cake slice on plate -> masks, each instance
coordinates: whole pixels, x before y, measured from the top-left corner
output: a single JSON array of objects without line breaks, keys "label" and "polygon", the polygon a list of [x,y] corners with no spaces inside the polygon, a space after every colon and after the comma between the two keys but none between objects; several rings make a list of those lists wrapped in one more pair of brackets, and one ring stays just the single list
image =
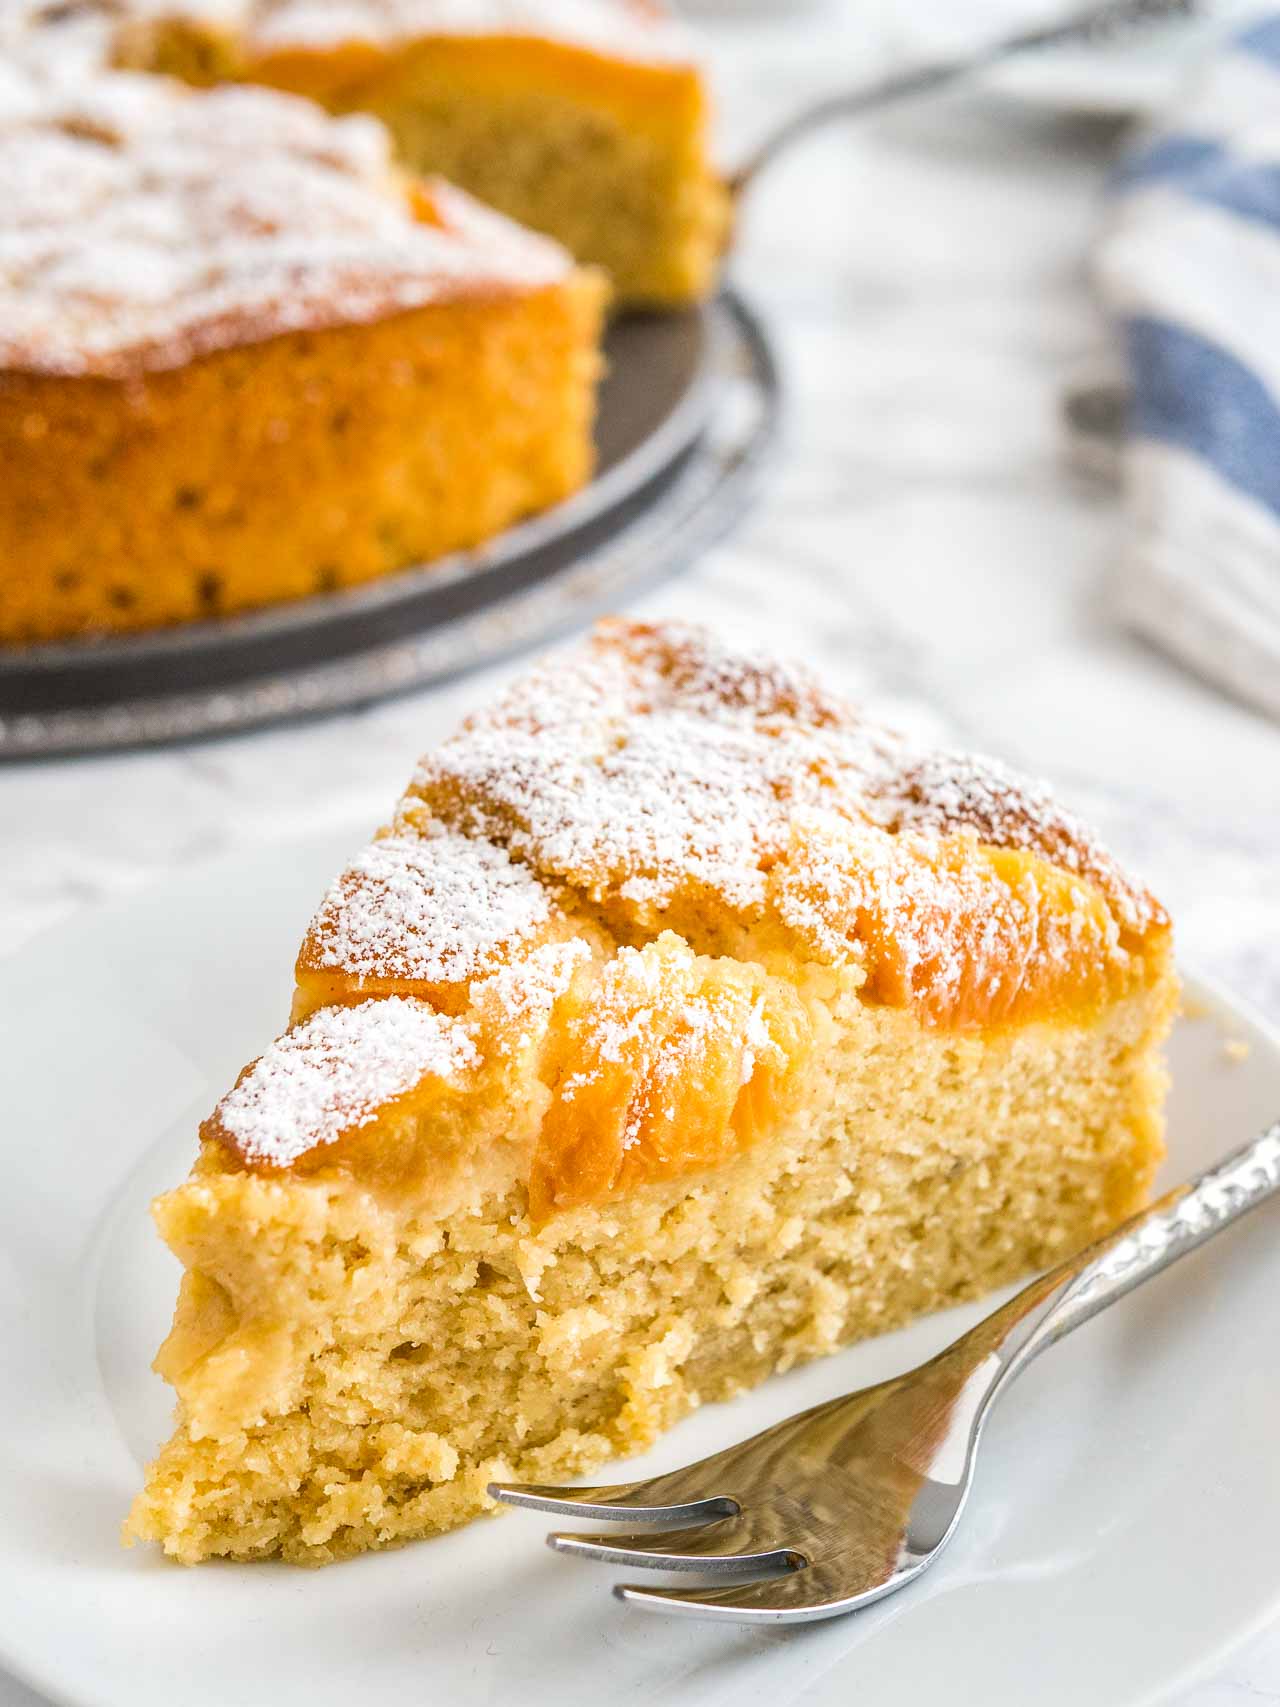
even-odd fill
[{"label": "cake slice on plate", "polygon": [[204,82],[242,78],[308,96],[336,112],[366,111],[387,123],[404,162],[415,172],[440,174],[496,208],[563,243],[578,259],[606,269],[621,300],[670,305],[705,295],[712,286],[728,225],[728,198],[709,157],[707,93],[688,40],[653,0],[230,0],[132,0],[136,17],[120,36],[120,54],[130,63]]},{"label": "cake slice on plate", "polygon": [[45,49],[48,27],[0,61],[0,467],[0,643],[22,643],[207,618],[348,586],[487,539],[511,523],[566,496],[588,479],[605,281],[547,239],[523,230],[443,183],[411,180],[391,165],[386,133],[370,118],[333,119],[310,103],[268,90],[233,87],[200,93],[158,77],[74,69]]},{"label": "cake slice on plate", "polygon": [[151,1468],[127,1528],[188,1563],[216,1555],[319,1563],[449,1528],[486,1510],[490,1478],[559,1482],[640,1447],[699,1402],[729,1397],[777,1370],[1012,1280],[1100,1234],[1144,1201],[1161,1153],[1162,1043],[1177,1000],[1169,928],[1161,908],[1046,793],[987,761],[914,750],[792,666],[726,649],[700,630],[607,622],[581,650],[537,669],[425,759],[386,828],[337,878],[302,944],[291,1025],[243,1074],[206,1123],[193,1175],[154,1205],[160,1232],[187,1267],[174,1325],[156,1364],[179,1392],[176,1431]]}]

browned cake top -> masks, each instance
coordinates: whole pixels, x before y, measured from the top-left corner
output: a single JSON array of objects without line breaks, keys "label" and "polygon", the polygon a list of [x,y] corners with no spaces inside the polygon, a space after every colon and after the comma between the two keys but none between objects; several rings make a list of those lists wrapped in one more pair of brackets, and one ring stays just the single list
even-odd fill
[{"label": "browned cake top", "polygon": [[[1082,1020],[1160,970],[1143,950],[1168,927],[1161,908],[1045,790],[984,759],[918,751],[789,663],[726,647],[699,629],[608,621],[576,653],[539,666],[424,759],[391,827],[341,874],[320,907],[298,958],[297,1029],[271,1048],[206,1129],[251,1162],[288,1167],[345,1131],[364,1128],[408,1087],[388,1067],[384,1044],[364,1052],[360,1031],[397,1003],[389,1038],[407,1026],[433,1054],[414,1082],[448,1081],[463,1096],[532,1047],[531,1071],[552,1091],[530,1162],[530,1200],[537,1216],[682,1171],[714,1165],[767,1133],[814,1041],[803,992],[806,966],[835,969],[866,1003],[911,1009],[925,1025],[976,1031],[1039,1020]],[[345,1053],[317,1047],[307,1027],[344,1010],[360,1016]]]},{"label": "browned cake top", "polygon": [[362,321],[462,295],[533,288],[563,278],[572,264],[564,252],[442,185],[412,190],[390,169],[387,133],[370,118],[332,119],[307,102],[266,90],[234,86],[199,94],[157,78],[113,72],[67,78],[40,60],[15,57],[0,64],[0,367],[53,373],[112,374],[175,366],[208,351],[299,329]]},{"label": "browned cake top", "polygon": [[605,622],[571,665],[557,659],[532,672],[423,761],[412,786],[444,820],[472,835],[493,837],[546,879],[570,884],[598,901],[619,901],[638,916],[658,914],[682,897],[702,897],[749,917],[788,910],[775,878],[808,845],[809,864],[833,837],[887,873],[901,841],[924,852],[956,834],[999,848],[1028,850],[1097,887],[1114,907],[1121,926],[1141,933],[1158,910],[1145,889],[1129,880],[1080,822],[1059,807],[1044,786],[1025,781],[994,760],[943,752],[921,752],[829,691],[801,667],[724,647],[699,629]]},{"label": "browned cake top", "polygon": [[306,1131],[309,1148],[332,1143],[347,1131],[364,1126],[392,1101],[416,1088],[427,1076],[448,1082],[477,1061],[475,1045],[459,1025],[420,1002],[394,998],[351,1006],[323,1008],[281,1039],[244,1073],[218,1107],[222,1132],[248,1160],[274,1164],[295,1159],[281,1133]]},{"label": "browned cake top", "polygon": [[444,832],[428,837],[405,832],[375,841],[357,857],[327,895],[310,931],[314,965],[336,967],[362,977],[386,977],[435,984],[465,983],[479,974],[487,945],[519,943],[531,937],[552,915],[552,898],[528,867],[512,860],[507,851],[484,839]]},{"label": "browned cake top", "polygon": [[322,52],[360,43],[383,45],[436,36],[493,36],[555,40],[607,56],[643,62],[686,63],[692,56],[689,39],[655,0],[129,0],[128,12],[135,17],[179,17],[214,29],[234,31],[249,54],[265,56],[294,49]]}]

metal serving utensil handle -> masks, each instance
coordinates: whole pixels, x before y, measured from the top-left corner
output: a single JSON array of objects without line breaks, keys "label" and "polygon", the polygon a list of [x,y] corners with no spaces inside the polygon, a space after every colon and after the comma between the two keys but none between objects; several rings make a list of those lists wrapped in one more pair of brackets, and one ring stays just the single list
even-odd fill
[{"label": "metal serving utensil handle", "polygon": [[[1194,1250],[1280,1191],[1280,1120],[1276,1120],[1262,1134],[1191,1181],[1174,1188],[1111,1233],[1030,1286],[1004,1307],[1023,1330],[1009,1333],[999,1387],[1003,1387],[1038,1354],[1186,1254]],[[1029,1308],[1018,1310],[1024,1299]]]},{"label": "metal serving utensil handle", "polygon": [[775,158],[797,140],[829,122],[877,110],[942,89],[1017,55],[1076,41],[1086,40],[1117,30],[1195,12],[1197,0],[1098,0],[1058,21],[1020,31],[972,51],[919,64],[814,102],[787,118],[763,139],[727,180],[732,194],[737,198]]}]

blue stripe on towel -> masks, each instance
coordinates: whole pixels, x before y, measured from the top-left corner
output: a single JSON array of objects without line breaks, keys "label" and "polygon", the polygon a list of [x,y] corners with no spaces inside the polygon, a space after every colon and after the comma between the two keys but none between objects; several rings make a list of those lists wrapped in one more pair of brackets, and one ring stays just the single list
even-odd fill
[{"label": "blue stripe on towel", "polygon": [[1121,162],[1112,176],[1112,189],[1118,192],[1199,172],[1210,166],[1221,164],[1226,155],[1220,143],[1187,135],[1175,134],[1163,137],[1144,148],[1134,151]]},{"label": "blue stripe on towel", "polygon": [[1280,19],[1268,18],[1240,32],[1233,38],[1232,46],[1270,64],[1280,67]]},{"label": "blue stripe on towel", "polygon": [[1134,383],[1132,426],[1137,435],[1176,445],[1201,458],[1226,481],[1280,515],[1280,409],[1258,377],[1223,348],[1181,327],[1150,318],[1136,318],[1126,322],[1125,331]]},{"label": "blue stripe on towel", "polygon": [[1220,170],[1206,175],[1204,179],[1191,179],[1184,186],[1186,193],[1196,200],[1273,228],[1280,229],[1280,164],[1224,163]]},{"label": "blue stripe on towel", "polygon": [[1120,195],[1154,185],[1170,185],[1185,197],[1276,229],[1280,229],[1280,163],[1245,162],[1233,157],[1221,143],[1180,133],[1163,137],[1127,157],[1113,172],[1112,192]]}]

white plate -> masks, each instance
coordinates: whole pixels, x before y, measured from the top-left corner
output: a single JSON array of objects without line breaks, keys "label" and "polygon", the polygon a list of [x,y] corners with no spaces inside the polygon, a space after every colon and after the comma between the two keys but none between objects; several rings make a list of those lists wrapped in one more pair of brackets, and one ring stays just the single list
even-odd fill
[{"label": "white plate", "polygon": [[[314,896],[361,834],[360,830],[212,864],[52,934],[9,960],[0,1005],[8,1112],[0,1122],[0,1273],[6,1306],[0,1342],[0,1661],[57,1700],[89,1707],[315,1707],[346,1701],[587,1707],[622,1698],[683,1704],[982,1703],[984,1707],[1131,1707],[1183,1686],[1270,1617],[1280,1601],[1280,1458],[1273,1445],[1280,1395],[1273,1326],[1280,1281],[1280,1202],[1078,1333],[1023,1378],[993,1418],[971,1507],[949,1555],[916,1586],[852,1619],[765,1633],[641,1616],[610,1599],[608,1569],[553,1557],[540,1544],[545,1521],[525,1513],[401,1551],[310,1573],[282,1566],[175,1568],[148,1550],[122,1551],[118,1530],[146,1457],[167,1428],[169,1398],[147,1364],[167,1325],[178,1271],[147,1223],[148,1197],[186,1172],[196,1120],[285,1014],[291,961]],[[1280,1111],[1280,1044],[1221,1002],[1210,1016],[1181,1022],[1174,1043],[1170,1177],[1197,1169]],[[734,1405],[709,1407],[680,1426],[643,1463],[649,1472],[701,1455],[820,1398],[883,1376],[932,1352],[980,1312],[961,1309],[780,1379]],[[1243,1062],[1227,1057],[1225,1036],[1250,1044]]]}]

